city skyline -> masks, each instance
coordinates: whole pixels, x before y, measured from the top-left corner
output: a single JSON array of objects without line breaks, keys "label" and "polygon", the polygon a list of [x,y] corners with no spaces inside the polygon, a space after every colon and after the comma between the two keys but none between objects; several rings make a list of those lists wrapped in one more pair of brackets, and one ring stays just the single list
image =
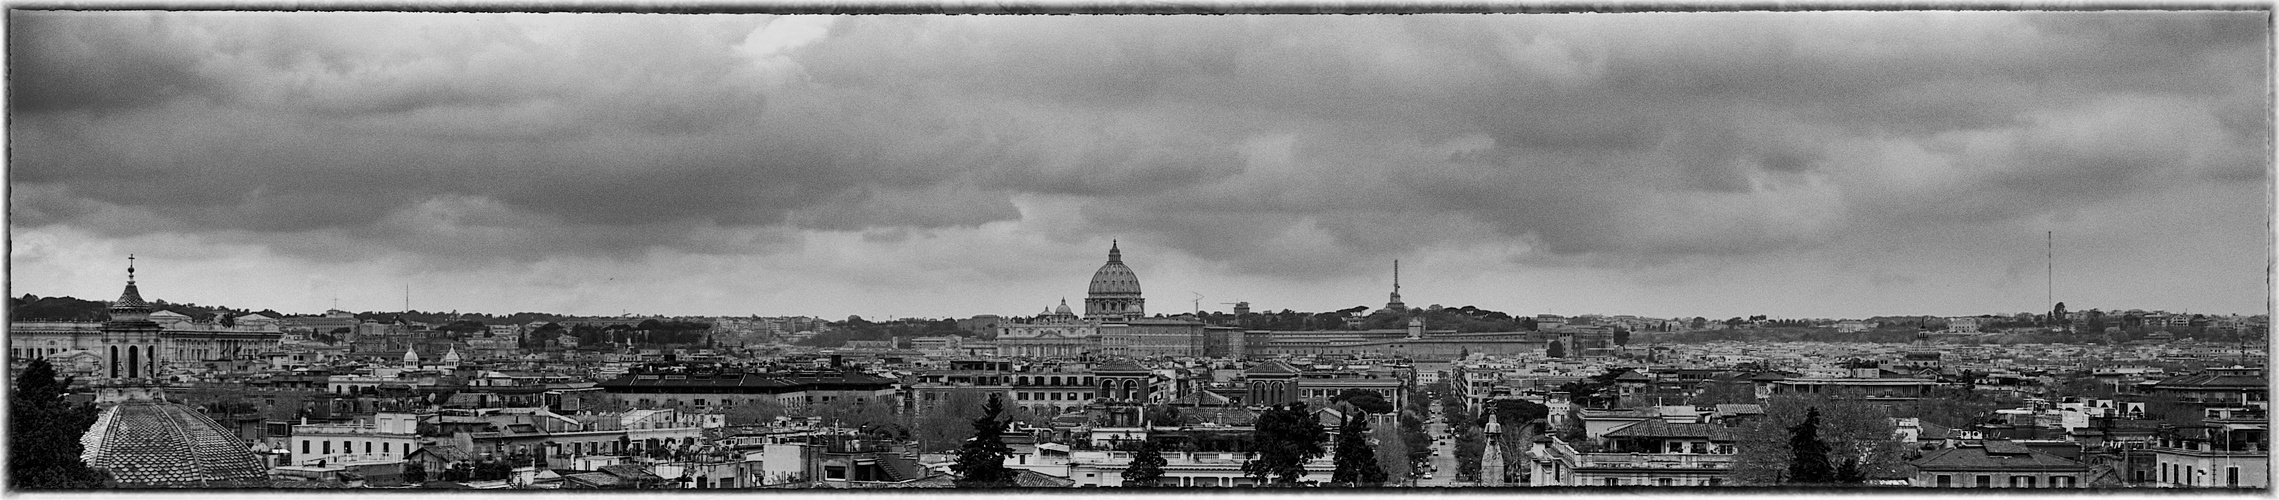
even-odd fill
[{"label": "city skyline", "polygon": [[1323,311],[1384,304],[1399,259],[1403,299],[1413,307],[1471,305],[1518,314],[1632,314],[1657,317],[1958,315],[2045,310],[2045,236],[2054,232],[2054,299],[2075,308],[2134,308],[2217,314],[2269,312],[2268,13],[1773,13],[1326,17],[891,17],[19,12],[11,21],[11,292],[114,298],[132,252],[147,298],[289,312],[392,310],[411,309],[503,313],[954,317],[1027,314],[1075,297],[1116,240],[1157,314],[1249,301],[1255,310]]}]

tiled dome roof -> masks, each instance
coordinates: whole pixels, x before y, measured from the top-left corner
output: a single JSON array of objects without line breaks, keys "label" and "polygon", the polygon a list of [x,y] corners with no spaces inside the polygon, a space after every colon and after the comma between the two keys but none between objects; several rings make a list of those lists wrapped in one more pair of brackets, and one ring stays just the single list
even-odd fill
[{"label": "tiled dome roof", "polygon": [[129,400],[104,410],[82,440],[85,450],[82,458],[90,467],[107,469],[123,487],[205,487],[228,486],[267,480],[266,469],[245,443],[212,419],[182,405],[153,400]]},{"label": "tiled dome roof", "polygon": [[110,306],[110,310],[116,311],[125,310],[139,310],[148,311],[152,306],[140,296],[137,286],[130,281],[126,286],[120,298]]},{"label": "tiled dome roof", "polygon": [[1126,294],[1137,295],[1142,292],[1135,273],[1122,262],[1119,248],[1112,244],[1108,262],[1097,270],[1090,283],[1089,294]]}]

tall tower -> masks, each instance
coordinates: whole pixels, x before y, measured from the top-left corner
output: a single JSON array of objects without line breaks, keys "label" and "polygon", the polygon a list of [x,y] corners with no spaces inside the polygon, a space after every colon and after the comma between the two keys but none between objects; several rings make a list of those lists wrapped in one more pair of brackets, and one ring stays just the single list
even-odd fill
[{"label": "tall tower", "polygon": [[120,298],[108,307],[109,318],[100,328],[106,367],[103,373],[108,379],[142,379],[156,376],[157,357],[155,347],[159,342],[161,327],[149,319],[153,309],[140,295],[134,276],[134,257],[130,255],[127,282]]},{"label": "tall tower", "polygon": [[1085,301],[1085,319],[1119,321],[1141,318],[1144,314],[1144,299],[1135,273],[1122,262],[1119,243],[1112,241],[1107,262],[1097,270],[1088,287],[1088,295]]},{"label": "tall tower", "polygon": [[1405,310],[1405,305],[1402,301],[1399,291],[1399,272],[1398,260],[1395,260],[1393,270],[1393,291],[1391,292],[1389,301],[1384,309],[1395,311],[1400,311]]}]

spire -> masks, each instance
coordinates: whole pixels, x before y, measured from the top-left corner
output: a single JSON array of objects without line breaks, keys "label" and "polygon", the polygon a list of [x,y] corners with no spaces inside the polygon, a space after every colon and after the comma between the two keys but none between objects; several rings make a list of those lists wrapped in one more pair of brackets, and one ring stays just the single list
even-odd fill
[{"label": "spire", "polygon": [[1121,255],[1119,246],[1117,240],[1112,240],[1111,249],[1109,253],[1108,261],[1111,263],[1121,263]]},{"label": "spire", "polygon": [[1398,260],[1394,260],[1394,268],[1393,289],[1385,309],[1390,310],[1405,310],[1405,305],[1401,299],[1399,292]]},{"label": "spire", "polygon": [[146,321],[151,310],[151,305],[141,297],[134,276],[135,269],[133,263],[134,257],[130,254],[128,272],[128,279],[121,296],[108,308],[110,319],[114,321]]}]

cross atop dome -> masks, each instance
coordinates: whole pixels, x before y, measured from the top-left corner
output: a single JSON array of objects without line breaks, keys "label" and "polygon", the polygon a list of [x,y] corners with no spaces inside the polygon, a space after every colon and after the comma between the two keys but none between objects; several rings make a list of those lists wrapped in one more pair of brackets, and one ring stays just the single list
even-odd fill
[{"label": "cross atop dome", "polygon": [[110,321],[137,322],[147,322],[152,306],[140,296],[134,277],[134,257],[130,254],[129,258],[128,279],[121,296],[108,309]]}]

